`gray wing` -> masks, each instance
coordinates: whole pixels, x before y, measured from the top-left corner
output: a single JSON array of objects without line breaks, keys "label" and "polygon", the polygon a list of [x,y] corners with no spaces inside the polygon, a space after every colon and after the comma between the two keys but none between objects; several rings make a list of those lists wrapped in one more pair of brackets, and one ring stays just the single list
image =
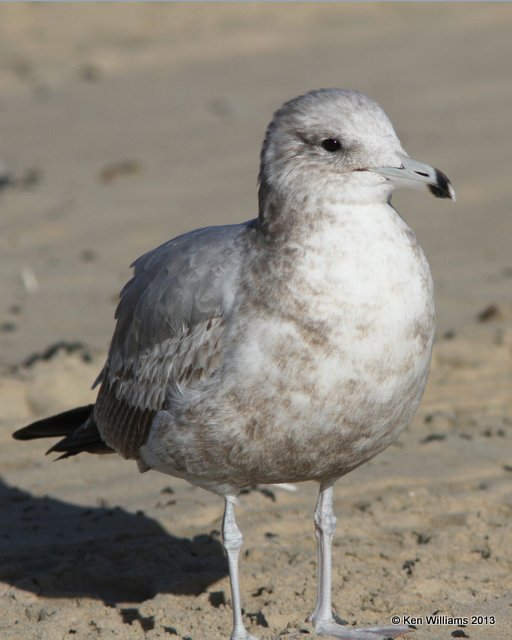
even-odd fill
[{"label": "gray wing", "polygon": [[255,221],[242,224],[203,228],[180,236],[143,255],[133,265],[135,274],[123,289],[115,315],[117,322],[106,363],[95,384],[101,383],[95,407],[95,418],[102,436],[106,443],[125,457],[137,459],[140,446],[146,441],[154,414],[163,407],[168,389],[173,384],[192,385],[212,375],[222,362],[221,344],[225,317],[233,306],[241,259],[241,252],[248,233],[255,232]]}]

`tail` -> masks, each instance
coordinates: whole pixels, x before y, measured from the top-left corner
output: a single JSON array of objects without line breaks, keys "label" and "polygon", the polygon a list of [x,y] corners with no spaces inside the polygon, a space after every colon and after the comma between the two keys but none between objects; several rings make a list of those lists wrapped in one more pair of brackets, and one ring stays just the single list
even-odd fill
[{"label": "tail", "polygon": [[112,449],[105,444],[101,437],[94,418],[94,405],[90,404],[67,411],[38,421],[16,431],[12,436],[18,440],[27,440],[50,437],[63,437],[46,452],[57,452],[63,453],[58,459],[66,458],[83,452],[96,453],[113,453]]}]

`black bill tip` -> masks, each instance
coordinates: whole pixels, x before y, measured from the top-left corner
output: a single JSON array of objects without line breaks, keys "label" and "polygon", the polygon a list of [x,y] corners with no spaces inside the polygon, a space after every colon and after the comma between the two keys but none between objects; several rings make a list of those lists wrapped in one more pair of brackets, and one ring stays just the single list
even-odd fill
[{"label": "black bill tip", "polygon": [[435,168],[435,183],[429,184],[428,188],[435,197],[440,198],[450,199],[455,202],[455,192],[449,180],[445,174],[439,170]]}]

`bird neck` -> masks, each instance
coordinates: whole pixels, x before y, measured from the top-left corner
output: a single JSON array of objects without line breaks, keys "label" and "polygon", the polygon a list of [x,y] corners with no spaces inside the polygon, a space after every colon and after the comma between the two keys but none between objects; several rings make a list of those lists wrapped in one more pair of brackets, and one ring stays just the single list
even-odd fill
[{"label": "bird neck", "polygon": [[337,181],[317,181],[314,189],[307,188],[302,184],[297,184],[295,188],[281,189],[264,181],[260,181],[259,194],[259,225],[265,237],[275,242],[303,240],[315,232],[346,224],[351,225],[365,219],[365,210],[376,208],[386,210],[390,199],[390,189],[386,184],[378,191],[374,186],[366,188],[348,175]]}]

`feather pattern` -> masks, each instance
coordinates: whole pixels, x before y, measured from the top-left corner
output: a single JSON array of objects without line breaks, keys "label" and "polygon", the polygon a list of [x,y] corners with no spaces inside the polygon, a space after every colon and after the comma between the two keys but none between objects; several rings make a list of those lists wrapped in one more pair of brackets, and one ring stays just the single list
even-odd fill
[{"label": "feather pattern", "polygon": [[185,388],[214,375],[220,366],[225,318],[233,308],[240,263],[241,248],[250,238],[257,222],[251,221],[243,224],[203,228],[180,236],[143,255],[133,265],[135,274],[122,290],[115,316],[117,323],[107,360],[96,382],[100,387],[94,410],[94,416],[102,437],[107,444],[126,458],[138,458],[138,450],[147,438],[154,416],[164,407],[169,388],[177,384]]}]

